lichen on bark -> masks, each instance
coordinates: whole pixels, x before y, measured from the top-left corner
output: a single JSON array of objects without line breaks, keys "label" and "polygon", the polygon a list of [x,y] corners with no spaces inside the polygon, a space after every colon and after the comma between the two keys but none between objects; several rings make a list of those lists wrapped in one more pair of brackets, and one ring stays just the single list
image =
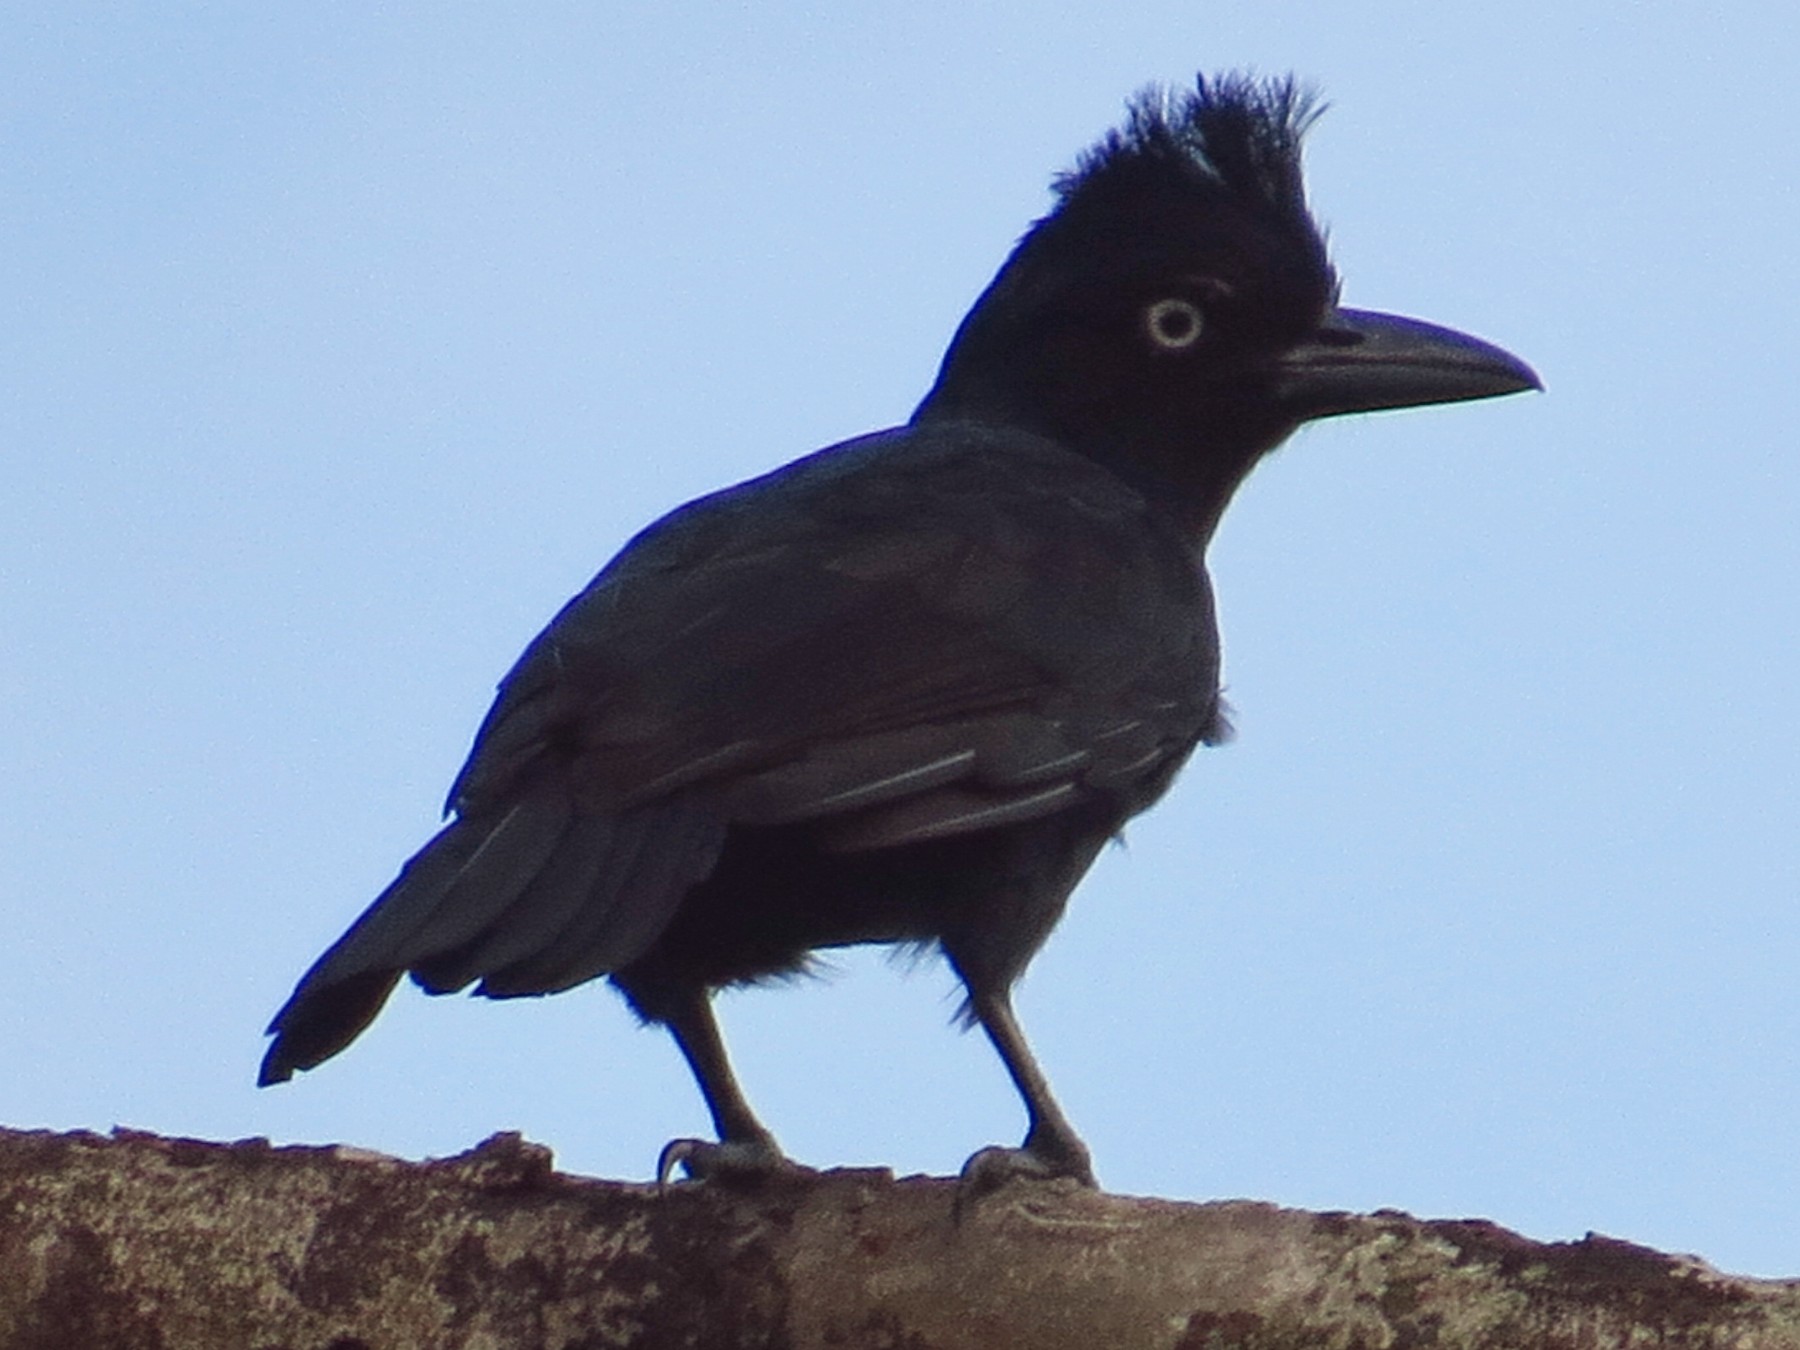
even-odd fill
[{"label": "lichen on bark", "polygon": [[200,1143],[119,1131],[112,1135],[0,1132],[0,1347],[4,1350],[246,1350],[413,1350],[598,1350],[602,1347],[907,1347],[918,1350],[1005,1346],[1202,1350],[1407,1350],[1624,1350],[1800,1350],[1800,1282],[1746,1280],[1610,1238],[1540,1245],[1486,1222],[1424,1222],[1399,1213],[1313,1214],[1245,1201],[1191,1204],[1097,1194],[1065,1183],[1016,1184],[955,1211],[955,1181],[854,1170],[794,1176],[749,1189],[600,1182],[556,1173],[548,1149],[502,1134],[459,1157],[415,1164],[355,1149]]}]

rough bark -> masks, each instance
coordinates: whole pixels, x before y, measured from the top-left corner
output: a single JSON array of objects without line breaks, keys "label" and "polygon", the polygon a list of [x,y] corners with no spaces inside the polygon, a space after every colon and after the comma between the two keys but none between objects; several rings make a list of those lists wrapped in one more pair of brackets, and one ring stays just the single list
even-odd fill
[{"label": "rough bark", "polygon": [[1628,1347],[1800,1350],[1800,1283],[1729,1278],[1699,1262],[1596,1236],[1575,1243],[1539,1245],[1486,1222],[1421,1222],[1403,1214],[1312,1214],[1245,1202],[1186,1204],[1095,1194],[1051,1184],[1014,1184],[953,1213],[954,1181],[855,1170],[797,1177],[743,1191],[710,1184],[656,1188],[558,1175],[548,1150],[504,1134],[457,1158],[417,1164],[346,1148],[273,1148],[262,1140],[223,1145],[121,1132],[112,1135],[0,1132],[0,1346],[7,1350],[394,1350],[813,1347],[1280,1350],[1290,1347],[1581,1350]]}]

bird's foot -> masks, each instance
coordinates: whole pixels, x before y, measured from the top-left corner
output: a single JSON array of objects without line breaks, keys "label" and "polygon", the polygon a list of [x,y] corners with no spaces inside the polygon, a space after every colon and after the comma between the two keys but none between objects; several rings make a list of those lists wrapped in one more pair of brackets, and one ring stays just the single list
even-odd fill
[{"label": "bird's foot", "polygon": [[1016,1181],[1051,1181],[1065,1179],[1083,1188],[1098,1189],[1088,1151],[1078,1140],[1034,1142],[1028,1139],[1024,1147],[1016,1148],[993,1146],[979,1150],[966,1161],[960,1172],[953,1213],[959,1220],[972,1205],[984,1197]]},{"label": "bird's foot", "polygon": [[770,1136],[714,1142],[695,1138],[672,1139],[662,1150],[657,1161],[657,1185],[666,1189],[678,1166],[688,1179],[700,1181],[715,1180],[727,1183],[752,1183],[779,1175],[810,1175],[814,1171],[786,1158]]}]

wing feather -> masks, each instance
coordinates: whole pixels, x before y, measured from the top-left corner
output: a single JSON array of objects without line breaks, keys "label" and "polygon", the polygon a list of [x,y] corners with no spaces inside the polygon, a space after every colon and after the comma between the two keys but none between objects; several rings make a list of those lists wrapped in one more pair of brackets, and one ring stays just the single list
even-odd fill
[{"label": "wing feather", "polygon": [[863,438],[678,510],[637,537],[531,644],[504,682],[448,801],[455,816],[306,976],[275,1020],[263,1081],[276,1081],[337,1052],[372,1018],[404,969],[432,993],[468,986],[495,998],[554,992],[632,963],[652,946],[692,887],[714,869],[732,827],[805,828],[827,849],[897,848],[1039,818],[1100,796],[1121,819],[1153,801],[1197,741],[1223,734],[1211,593],[1183,534],[1136,491],[1092,462],[1022,433],[938,422]]},{"label": "wing feather", "polygon": [[1088,461],[1027,437],[960,428],[952,435],[915,429],[840,447],[769,478],[690,505],[645,532],[560,614],[507,677],[451,799],[463,811],[506,798],[547,762],[558,766],[582,811],[619,812],[697,792],[731,822],[761,826],[832,820],[835,838],[873,846],[973,830],[1058,809],[1084,793],[1113,792],[1185,755],[1204,734],[1217,699],[1216,641],[1205,580],[1177,533],[1132,489]]}]

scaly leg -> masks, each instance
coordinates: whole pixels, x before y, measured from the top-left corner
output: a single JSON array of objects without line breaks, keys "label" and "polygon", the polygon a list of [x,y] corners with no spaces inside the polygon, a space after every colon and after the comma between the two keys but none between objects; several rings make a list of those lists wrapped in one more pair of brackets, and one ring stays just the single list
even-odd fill
[{"label": "scaly leg", "polygon": [[1088,1187],[1096,1187],[1089,1152],[1054,1099],[1047,1080],[1029,1048],[1012,1009],[1009,995],[1004,991],[971,993],[970,1008],[988,1035],[1027,1107],[1030,1123],[1021,1149],[993,1147],[980,1150],[965,1163],[961,1176],[964,1194],[980,1195],[1016,1177],[1035,1178],[1069,1177]]},{"label": "scaly leg", "polygon": [[695,1078],[711,1114],[719,1142],[679,1138],[666,1145],[657,1159],[658,1185],[666,1184],[678,1164],[696,1180],[719,1176],[750,1178],[797,1167],[785,1158],[775,1140],[750,1107],[733,1073],[707,991],[697,989],[664,1018]]}]

